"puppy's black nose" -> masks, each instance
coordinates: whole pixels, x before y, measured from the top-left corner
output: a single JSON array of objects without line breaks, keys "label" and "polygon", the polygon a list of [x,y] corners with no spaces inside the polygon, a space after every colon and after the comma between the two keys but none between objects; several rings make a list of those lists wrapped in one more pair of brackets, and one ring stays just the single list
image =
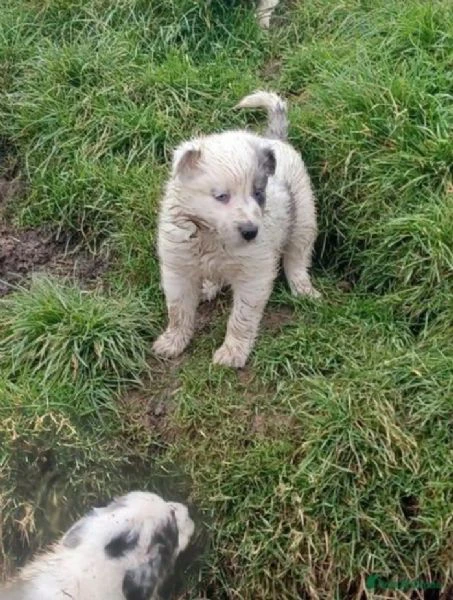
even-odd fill
[{"label": "puppy's black nose", "polygon": [[241,234],[241,235],[246,241],[250,241],[256,238],[258,231],[258,227],[253,224],[254,223],[249,222],[238,226],[239,230]]}]

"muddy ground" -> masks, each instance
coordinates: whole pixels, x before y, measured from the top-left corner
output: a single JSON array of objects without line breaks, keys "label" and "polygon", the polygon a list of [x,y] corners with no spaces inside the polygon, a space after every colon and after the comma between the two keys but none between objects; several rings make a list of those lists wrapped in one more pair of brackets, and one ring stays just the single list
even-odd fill
[{"label": "muddy ground", "polygon": [[19,228],[13,224],[10,215],[10,209],[12,205],[25,191],[25,186],[18,177],[11,179],[7,177],[0,177],[0,297],[6,295],[18,286],[26,285],[32,275],[36,273],[45,273],[65,278],[70,278],[82,282],[89,288],[103,274],[107,267],[107,260],[105,256],[95,256],[80,247],[80,241],[75,237],[63,232],[58,232],[48,227]]}]

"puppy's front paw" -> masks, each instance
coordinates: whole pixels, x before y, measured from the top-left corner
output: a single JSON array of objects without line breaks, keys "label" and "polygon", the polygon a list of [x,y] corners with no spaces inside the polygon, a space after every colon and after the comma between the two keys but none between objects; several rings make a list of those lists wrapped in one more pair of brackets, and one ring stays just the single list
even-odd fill
[{"label": "puppy's front paw", "polygon": [[235,347],[231,347],[225,343],[214,353],[213,363],[219,365],[227,367],[238,368],[243,368],[245,365],[249,354],[240,349],[242,348]]},{"label": "puppy's front paw", "polygon": [[310,284],[311,285],[300,286],[297,292],[298,295],[310,297],[314,299],[318,299],[322,297],[322,294],[317,290]]},{"label": "puppy's front paw", "polygon": [[153,344],[153,349],[154,353],[163,357],[170,358],[178,356],[185,349],[191,337],[176,330],[168,330],[161,334]]},{"label": "puppy's front paw", "polygon": [[292,293],[297,296],[307,296],[316,299],[321,298],[321,293],[313,287],[309,278],[301,278],[299,279],[294,279],[289,282]]}]

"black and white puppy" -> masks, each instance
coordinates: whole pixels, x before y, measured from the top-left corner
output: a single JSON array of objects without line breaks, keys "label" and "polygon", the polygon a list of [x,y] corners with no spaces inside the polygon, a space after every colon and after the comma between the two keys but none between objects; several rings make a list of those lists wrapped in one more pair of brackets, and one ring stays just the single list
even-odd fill
[{"label": "black and white puppy", "polygon": [[0,592],[0,600],[153,600],[159,598],[159,589],[171,576],[176,558],[187,546],[194,532],[194,524],[185,505],[174,502],[167,502],[155,494],[136,491],[116,499],[104,508],[95,508],[71,527],[61,539],[48,551],[36,558],[20,572],[19,577]]}]

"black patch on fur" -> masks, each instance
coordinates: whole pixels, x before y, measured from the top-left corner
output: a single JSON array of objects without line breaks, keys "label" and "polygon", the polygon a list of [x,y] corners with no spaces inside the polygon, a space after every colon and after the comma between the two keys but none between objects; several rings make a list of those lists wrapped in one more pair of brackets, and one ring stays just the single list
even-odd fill
[{"label": "black patch on fur", "polygon": [[267,189],[268,176],[261,171],[257,173],[254,179],[252,189],[252,196],[260,207],[263,208],[266,202],[266,187]]},{"label": "black patch on fur", "polygon": [[158,577],[153,565],[153,560],[134,569],[127,570],[122,582],[122,591],[126,600],[150,600],[151,596],[155,590],[158,582]]},{"label": "black patch on fur", "polygon": [[178,545],[179,535],[175,517],[173,516],[155,531],[151,539],[148,547],[149,561],[134,569],[128,570],[123,579],[122,590],[126,600],[149,600],[154,592],[166,581],[169,575],[173,570],[175,554]]},{"label": "black patch on fur", "polygon": [[253,183],[252,192],[252,196],[260,207],[263,208],[266,201],[266,190],[268,179],[270,176],[274,175],[276,167],[276,160],[274,152],[271,148],[266,147],[258,149],[258,168]]},{"label": "black patch on fur", "polygon": [[106,545],[104,549],[107,555],[111,558],[118,558],[124,556],[125,553],[132,550],[137,546],[139,537],[138,533],[130,531],[126,531],[116,536]]},{"label": "black patch on fur", "polygon": [[270,147],[259,148],[258,155],[258,172],[261,172],[267,177],[271,176],[275,174],[276,166],[276,159],[274,151]]},{"label": "black patch on fur", "polygon": [[266,200],[266,190],[267,180],[264,186],[264,188],[261,183],[256,183],[254,182],[253,188],[252,195],[255,200],[260,207],[263,208],[265,204]]},{"label": "black patch on fur", "polygon": [[153,547],[157,547],[159,549],[159,553],[163,562],[170,562],[173,558],[179,542],[179,534],[174,513],[171,518],[167,520],[163,526],[156,530],[150,542],[149,548],[151,552]]}]

